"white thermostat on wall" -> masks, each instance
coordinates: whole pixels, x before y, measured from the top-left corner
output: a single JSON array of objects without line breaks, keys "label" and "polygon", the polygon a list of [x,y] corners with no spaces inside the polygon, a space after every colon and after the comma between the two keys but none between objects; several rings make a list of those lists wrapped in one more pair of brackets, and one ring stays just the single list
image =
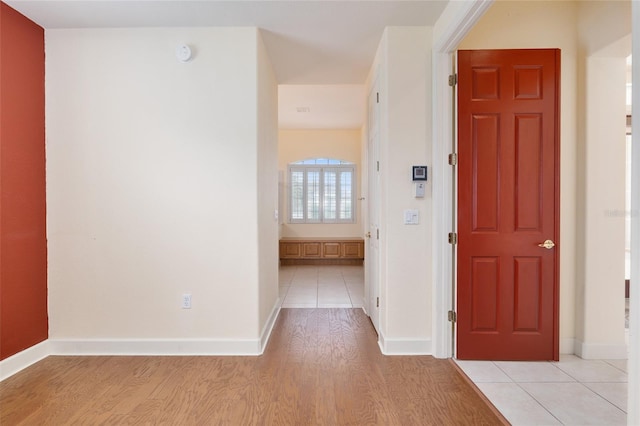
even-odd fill
[{"label": "white thermostat on wall", "polygon": [[192,52],[190,47],[189,46],[185,44],[180,44],[176,49],[176,56],[178,60],[182,62],[186,62],[190,60],[192,56]]}]

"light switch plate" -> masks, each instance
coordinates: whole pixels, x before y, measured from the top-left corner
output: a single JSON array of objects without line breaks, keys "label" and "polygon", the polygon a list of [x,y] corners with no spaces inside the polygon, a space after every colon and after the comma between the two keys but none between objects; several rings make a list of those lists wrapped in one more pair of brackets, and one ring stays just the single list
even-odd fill
[{"label": "light switch plate", "polygon": [[407,209],[409,210],[404,210],[404,224],[409,225],[415,225],[419,224],[419,210],[413,209]]}]

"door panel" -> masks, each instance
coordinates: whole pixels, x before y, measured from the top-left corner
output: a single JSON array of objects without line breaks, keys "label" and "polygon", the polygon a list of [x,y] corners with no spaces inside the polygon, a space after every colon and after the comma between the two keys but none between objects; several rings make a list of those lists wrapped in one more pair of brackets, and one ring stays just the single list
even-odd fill
[{"label": "door panel", "polygon": [[471,307],[472,330],[485,332],[490,331],[495,332],[498,328],[498,320],[497,315],[499,303],[498,299],[500,260],[498,257],[474,257],[472,261],[473,274],[471,278],[471,290],[472,294]]},{"label": "door panel", "polygon": [[499,130],[499,116],[493,115],[477,115],[472,117],[473,138],[471,142],[472,146],[472,155],[475,160],[472,165],[473,183],[472,201],[473,217],[473,231],[497,231],[499,218],[498,202],[499,188],[499,169],[498,156],[500,147]]},{"label": "door panel", "polygon": [[[531,50],[459,51],[458,56],[459,85],[458,96],[458,182],[457,355],[459,359],[531,360],[558,360],[558,299],[559,175],[559,49]],[[557,245],[549,249],[539,246],[544,240],[551,240]]]},{"label": "door panel", "polygon": [[545,204],[541,199],[542,179],[542,165],[541,156],[543,148],[543,142],[541,133],[542,119],[541,114],[515,115],[515,145],[516,151],[515,156],[516,202],[515,209],[516,231],[540,231],[542,213],[539,208]]},{"label": "door panel", "polygon": [[539,310],[542,291],[544,287],[541,281],[541,269],[542,265],[539,258],[516,257],[514,260],[514,303],[515,307],[514,328],[515,331],[534,331],[540,329],[540,314]]}]

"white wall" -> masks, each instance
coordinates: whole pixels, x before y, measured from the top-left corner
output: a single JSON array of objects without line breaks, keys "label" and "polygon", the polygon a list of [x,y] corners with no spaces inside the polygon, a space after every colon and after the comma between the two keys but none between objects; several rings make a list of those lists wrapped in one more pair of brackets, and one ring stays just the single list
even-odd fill
[{"label": "white wall", "polygon": [[[584,282],[577,301],[577,322],[581,324],[577,331],[576,353],[584,358],[626,358],[624,281],[625,277],[625,180],[626,122],[625,88],[626,82],[626,60],[623,56],[618,58],[602,57],[589,57],[586,61],[585,87],[586,91],[585,136],[580,157],[584,165],[584,175],[579,177],[583,184],[583,200],[584,228],[579,229],[585,261],[579,263],[584,269]],[[599,352],[608,347],[617,347],[617,354],[607,350],[603,354]]]},{"label": "white wall", "polygon": [[[269,173],[273,160],[258,159],[258,145],[265,149],[273,144],[272,111],[262,112],[258,123],[258,83],[261,103],[273,104],[270,72],[255,28],[221,28],[117,29],[48,30],[46,34],[46,95],[50,338],[55,341],[84,340],[204,339],[211,342],[210,351],[257,352],[267,305],[273,301],[276,287],[258,296],[258,285],[277,286],[272,270],[259,270],[258,257],[276,245],[265,238],[257,244],[259,231],[271,229],[265,211],[271,211],[275,194],[259,194],[260,190],[275,191],[273,182],[258,184]],[[195,53],[192,61],[178,63],[173,50],[179,43],[188,43]],[[192,293],[192,309],[181,309],[181,294]]]},{"label": "white wall", "polygon": [[[362,137],[359,129],[279,129],[279,136],[278,169],[283,172],[284,179],[282,213],[283,224],[281,228],[281,237],[363,237],[363,225],[362,216],[364,208],[362,200],[357,200],[363,196],[362,185],[363,166],[361,162],[362,154]],[[289,189],[288,164],[310,158],[332,158],[351,162],[356,165],[357,186],[356,197],[356,222],[352,224],[294,224],[288,223],[288,193]]]},{"label": "white wall", "polygon": [[578,24],[580,48],[586,55],[601,55],[610,56],[615,51],[610,48],[621,39],[628,38],[626,45],[623,44],[617,54],[622,56],[631,54],[631,0],[621,0],[593,1],[584,0],[578,2]]},{"label": "white wall", "polygon": [[579,2],[578,7],[578,25],[580,69],[578,78],[580,93],[578,103],[579,120],[578,169],[578,209],[581,213],[577,233],[580,250],[576,302],[576,353],[584,358],[627,358],[624,328],[625,189],[626,101],[626,58],[631,52],[631,5],[629,1],[611,1],[607,2]]},{"label": "white wall", "polygon": [[[380,171],[381,175],[380,202],[380,339],[382,350],[386,353],[430,353],[431,349],[431,252],[429,243],[431,236],[431,182],[427,182],[425,199],[415,199],[413,190],[412,165],[431,165],[429,138],[431,131],[430,85],[431,77],[430,51],[431,41],[431,29],[426,27],[390,27],[385,30],[372,70],[380,68]],[[420,225],[403,225],[403,213],[405,209],[417,209],[420,215]]]},{"label": "white wall", "polygon": [[576,189],[577,113],[576,109],[577,83],[577,7],[575,2],[496,1],[460,44],[459,49],[555,48],[561,48],[561,90],[560,181],[561,202],[560,223],[560,333],[561,353],[573,353],[575,334],[576,243],[576,231],[575,218],[579,213],[576,207]]}]

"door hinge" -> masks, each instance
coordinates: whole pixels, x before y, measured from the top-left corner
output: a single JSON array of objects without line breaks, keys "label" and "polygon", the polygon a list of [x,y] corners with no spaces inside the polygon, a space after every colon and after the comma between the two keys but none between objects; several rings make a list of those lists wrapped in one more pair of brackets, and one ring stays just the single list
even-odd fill
[{"label": "door hinge", "polygon": [[456,166],[458,162],[458,154],[456,153],[450,153],[448,157],[448,164],[454,166]]},{"label": "door hinge", "polygon": [[457,233],[453,232],[452,232],[448,234],[448,238],[449,244],[455,245],[458,241],[458,238]]},{"label": "door hinge", "polygon": [[376,171],[378,171],[379,173],[380,169],[380,162],[378,161],[376,161]]},{"label": "door hinge", "polygon": [[377,92],[376,95],[376,103],[379,103],[379,92]]},{"label": "door hinge", "polygon": [[449,80],[448,78],[449,86],[451,86],[452,87],[456,85],[458,81],[458,77],[457,74],[452,74],[450,75],[449,76]]},{"label": "door hinge", "polygon": [[376,239],[379,240],[379,229],[376,229]]},{"label": "door hinge", "polygon": [[449,310],[448,313],[448,321],[450,322],[454,322],[454,324],[457,320],[457,314],[455,311],[451,310]]},{"label": "door hinge", "polygon": [[379,307],[379,297],[377,297],[376,300],[376,307]]}]

